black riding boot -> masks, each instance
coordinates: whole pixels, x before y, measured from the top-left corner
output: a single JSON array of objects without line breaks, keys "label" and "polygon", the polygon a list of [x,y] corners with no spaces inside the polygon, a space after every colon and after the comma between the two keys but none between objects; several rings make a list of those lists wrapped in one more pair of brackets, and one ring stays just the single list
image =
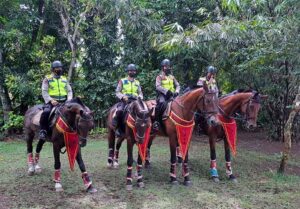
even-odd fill
[{"label": "black riding boot", "polygon": [[49,104],[45,104],[43,108],[43,111],[40,118],[40,126],[39,139],[42,140],[46,140],[47,136],[48,124],[49,116],[51,112],[51,109],[54,107],[50,104],[52,103],[47,103]]}]

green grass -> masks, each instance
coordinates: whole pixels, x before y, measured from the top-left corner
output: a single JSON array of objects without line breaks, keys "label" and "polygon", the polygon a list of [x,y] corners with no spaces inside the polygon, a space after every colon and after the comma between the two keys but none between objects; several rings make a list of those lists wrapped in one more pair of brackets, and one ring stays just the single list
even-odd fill
[{"label": "green grass", "polygon": [[[239,184],[234,184],[226,179],[225,170],[224,153],[222,143],[217,145],[219,175],[221,180],[218,184],[212,182],[209,178],[209,149],[206,143],[193,141],[190,150],[190,172],[193,185],[188,188],[182,185],[172,186],[168,183],[169,163],[169,150],[167,138],[157,138],[152,147],[152,169],[143,171],[145,185],[145,189],[139,189],[135,186],[133,191],[129,192],[125,191],[126,161],[126,143],[124,143],[120,153],[120,170],[111,170],[106,168],[107,148],[107,141],[103,139],[89,141],[87,146],[82,150],[87,169],[91,175],[95,186],[99,191],[95,194],[85,194],[78,165],[73,173],[69,169],[66,155],[61,155],[62,169],[62,182],[65,192],[59,193],[54,192],[53,173],[53,163],[52,148],[50,143],[46,143],[42,152],[40,161],[44,171],[39,175],[27,176],[26,153],[26,144],[22,141],[0,143],[0,203],[0,208],[154,208],[158,209],[163,208],[300,208],[300,177],[291,175],[281,176],[275,173],[280,160],[276,154],[271,155],[239,149],[238,155],[233,161],[233,170],[238,178]],[[300,162],[292,161],[291,165],[300,167]],[[178,167],[178,178],[182,183],[181,171]]]}]

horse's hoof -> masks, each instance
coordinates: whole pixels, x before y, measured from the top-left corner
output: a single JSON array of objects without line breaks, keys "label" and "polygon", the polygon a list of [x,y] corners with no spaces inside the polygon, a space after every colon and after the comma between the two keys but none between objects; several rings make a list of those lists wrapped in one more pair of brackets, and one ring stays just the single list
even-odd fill
[{"label": "horse's hoof", "polygon": [[42,172],[42,168],[37,164],[36,166],[35,164],[35,172],[37,173],[41,173]]},{"label": "horse's hoof", "polygon": [[132,185],[126,185],[126,190],[128,191],[132,191],[133,187]]},{"label": "horse's hoof", "polygon": [[174,186],[180,185],[179,184],[177,180],[173,180],[175,181],[171,181],[171,185]]},{"label": "horse's hoof", "polygon": [[219,183],[220,179],[219,181],[219,177],[212,177],[213,182],[218,183]]},{"label": "horse's hoof", "polygon": [[230,181],[234,183],[238,183],[238,181],[235,176],[231,175],[230,174],[229,179]]},{"label": "horse's hoof", "polygon": [[111,169],[112,167],[113,169],[113,163],[107,163],[107,168]]},{"label": "horse's hoof", "polygon": [[192,186],[192,182],[190,181],[184,181],[183,185],[184,183],[184,187],[185,186],[189,187]]},{"label": "horse's hoof", "polygon": [[90,193],[90,194],[98,192],[96,191],[98,190],[91,185],[86,191],[86,192]]},{"label": "horse's hoof", "polygon": [[114,162],[113,164],[113,168],[116,169],[120,168],[119,167],[119,163],[118,162]]},{"label": "horse's hoof", "polygon": [[35,171],[34,167],[32,166],[29,167],[27,172],[29,176],[30,176],[34,175]]},{"label": "horse's hoof", "polygon": [[56,192],[62,192],[63,190],[62,185],[59,183],[55,183],[55,188]]},{"label": "horse's hoof", "polygon": [[146,161],[144,166],[146,170],[147,169],[150,169],[151,167],[151,163],[148,161]]},{"label": "horse's hoof", "polygon": [[137,185],[139,188],[144,188],[145,187],[144,182],[138,182]]}]

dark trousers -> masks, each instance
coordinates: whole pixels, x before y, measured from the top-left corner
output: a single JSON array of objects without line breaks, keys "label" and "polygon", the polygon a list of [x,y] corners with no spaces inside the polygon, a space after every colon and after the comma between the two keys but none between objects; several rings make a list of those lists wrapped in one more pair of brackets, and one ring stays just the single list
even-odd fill
[{"label": "dark trousers", "polygon": [[43,111],[40,118],[40,126],[41,130],[45,130],[47,131],[49,127],[49,118],[51,111],[52,110],[54,106],[53,106],[50,101],[49,103],[45,104],[44,103],[43,110]]}]

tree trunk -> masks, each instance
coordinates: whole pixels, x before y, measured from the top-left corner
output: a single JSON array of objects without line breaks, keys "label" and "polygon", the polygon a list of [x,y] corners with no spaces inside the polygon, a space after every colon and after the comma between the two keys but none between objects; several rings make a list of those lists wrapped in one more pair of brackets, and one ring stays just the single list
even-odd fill
[{"label": "tree trunk", "polygon": [[300,109],[300,88],[299,86],[298,93],[293,103],[293,108],[285,125],[284,130],[284,145],[282,157],[279,169],[278,168],[278,173],[284,173],[289,158],[291,146],[291,139],[293,122],[295,117],[297,113]]},{"label": "tree trunk", "polygon": [[[8,113],[13,110],[12,109],[11,102],[8,93],[8,91],[4,83],[4,78],[3,71],[0,72],[2,72],[0,76],[0,97],[3,110],[4,121],[5,123],[8,119]],[[3,68],[2,63],[2,52],[0,49],[0,68],[4,69]]]}]

